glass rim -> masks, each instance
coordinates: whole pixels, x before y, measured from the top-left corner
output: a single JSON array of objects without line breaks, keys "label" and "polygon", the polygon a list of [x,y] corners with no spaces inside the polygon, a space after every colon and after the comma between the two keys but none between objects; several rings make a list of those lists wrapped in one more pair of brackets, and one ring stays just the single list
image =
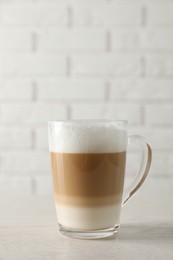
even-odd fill
[{"label": "glass rim", "polygon": [[115,123],[117,123],[121,125],[126,126],[128,125],[128,120],[112,119],[73,119],[75,120],[72,119],[68,120],[49,120],[47,121],[48,125],[48,126],[53,125],[72,124],[73,125],[83,124],[87,124],[91,123],[92,124],[96,123],[96,124],[98,123],[102,123],[104,124],[109,123],[107,124],[112,123],[110,124]]}]

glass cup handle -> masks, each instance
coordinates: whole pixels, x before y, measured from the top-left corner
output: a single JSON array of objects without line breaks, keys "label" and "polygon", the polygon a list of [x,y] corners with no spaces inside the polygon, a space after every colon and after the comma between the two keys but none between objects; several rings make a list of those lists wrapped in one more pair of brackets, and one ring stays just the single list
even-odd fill
[{"label": "glass cup handle", "polygon": [[128,137],[128,144],[134,143],[135,144],[139,145],[141,148],[142,156],[139,170],[138,171],[135,178],[131,184],[126,190],[125,188],[123,199],[123,205],[122,203],[123,207],[129,199],[135,194],[137,190],[141,187],[145,180],[148,174],[150,168],[152,157],[152,150],[150,146],[146,141],[144,137],[136,135],[134,135]]}]

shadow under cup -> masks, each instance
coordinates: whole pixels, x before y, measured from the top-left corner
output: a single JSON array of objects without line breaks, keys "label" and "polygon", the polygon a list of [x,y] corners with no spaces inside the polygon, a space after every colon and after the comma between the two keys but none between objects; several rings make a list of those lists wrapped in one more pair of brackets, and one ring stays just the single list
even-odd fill
[{"label": "shadow under cup", "polygon": [[92,120],[84,121],[56,121],[48,123],[49,139],[49,148],[51,159],[53,182],[54,188],[55,202],[60,233],[71,237],[88,239],[105,237],[112,235],[117,232],[120,222],[120,215],[122,204],[124,181],[127,144],[127,139],[126,121],[110,121]]}]

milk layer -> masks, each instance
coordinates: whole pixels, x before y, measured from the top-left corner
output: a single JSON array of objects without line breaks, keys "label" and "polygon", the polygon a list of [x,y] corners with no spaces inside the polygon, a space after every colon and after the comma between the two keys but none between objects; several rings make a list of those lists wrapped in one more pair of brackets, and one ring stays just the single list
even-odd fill
[{"label": "milk layer", "polygon": [[102,229],[111,228],[115,225],[119,224],[120,214],[121,208],[121,204],[112,205],[103,207],[91,207],[93,208],[87,207],[79,207],[56,204],[56,208],[58,220],[59,224],[60,224],[68,228],[84,230],[98,229]]}]

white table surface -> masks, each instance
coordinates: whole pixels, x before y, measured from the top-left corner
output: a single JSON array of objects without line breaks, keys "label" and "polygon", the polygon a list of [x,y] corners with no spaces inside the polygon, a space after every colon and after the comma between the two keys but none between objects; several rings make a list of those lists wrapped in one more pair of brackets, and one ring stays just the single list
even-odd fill
[{"label": "white table surface", "polygon": [[55,212],[53,196],[41,197],[12,196],[7,198],[0,196],[0,260],[18,260],[37,259],[80,260],[90,260],[95,259],[104,260],[115,259],[119,260],[136,259],[141,260],[146,259],[154,260],[152,259],[173,260],[173,180],[164,181],[160,180],[156,181],[148,180],[139,193],[122,209],[121,228],[119,234],[113,237],[97,240],[82,240],[72,239],[61,236],[58,232],[57,222]]}]

